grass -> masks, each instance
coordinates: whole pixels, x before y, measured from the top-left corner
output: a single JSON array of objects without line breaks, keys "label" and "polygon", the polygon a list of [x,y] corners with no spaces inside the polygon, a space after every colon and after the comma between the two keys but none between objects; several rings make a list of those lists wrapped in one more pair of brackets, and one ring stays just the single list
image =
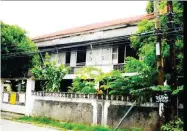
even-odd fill
[{"label": "grass", "polygon": [[[91,126],[82,124],[78,124],[66,122],[62,122],[57,120],[55,120],[45,117],[30,117],[25,116],[17,118],[13,119],[15,120],[19,120],[18,121],[36,124],[44,126],[48,126],[52,127],[62,130],[66,131],[65,130],[82,131],[112,131],[115,129],[99,126]],[[119,129],[115,131],[144,131],[141,129],[137,128],[133,128],[131,129]]]}]

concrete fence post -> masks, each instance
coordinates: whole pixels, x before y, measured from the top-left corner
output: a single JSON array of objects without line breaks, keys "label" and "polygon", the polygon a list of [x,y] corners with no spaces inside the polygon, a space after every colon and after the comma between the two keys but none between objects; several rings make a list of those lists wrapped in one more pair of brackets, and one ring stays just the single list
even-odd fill
[{"label": "concrete fence post", "polygon": [[[4,79],[1,78],[0,81],[0,94],[1,92],[0,97],[0,109],[2,109],[2,105],[3,99],[2,101],[4,89]],[[1,114],[0,113],[0,115],[1,115]]]},{"label": "concrete fence post", "polygon": [[35,80],[29,79],[27,79],[26,94],[26,101],[25,105],[26,109],[25,115],[28,116],[30,116],[32,111],[34,99],[32,96],[32,91],[34,91],[35,87]]},{"label": "concrete fence post", "polygon": [[91,103],[93,107],[93,120],[92,124],[95,125],[97,125],[97,118],[98,110],[97,105],[97,101],[96,100]]},{"label": "concrete fence post", "polygon": [[108,116],[108,108],[110,105],[110,101],[105,101],[103,108],[103,112],[102,115],[103,113],[102,119],[103,117],[102,121],[102,125],[104,126],[107,126]]},{"label": "concrete fence post", "polygon": [[[0,91],[1,95],[0,96],[4,96],[3,95],[4,89],[4,79],[1,78],[0,81]],[[2,102],[2,97],[0,98],[0,102]]]}]

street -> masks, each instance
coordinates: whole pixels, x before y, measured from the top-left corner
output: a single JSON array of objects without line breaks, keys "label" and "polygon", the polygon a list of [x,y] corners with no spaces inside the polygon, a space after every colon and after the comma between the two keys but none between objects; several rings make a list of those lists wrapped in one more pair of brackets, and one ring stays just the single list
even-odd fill
[{"label": "street", "polygon": [[29,124],[21,123],[13,121],[1,119],[1,123],[0,127],[1,131],[57,131],[57,130],[50,128],[40,127]]}]

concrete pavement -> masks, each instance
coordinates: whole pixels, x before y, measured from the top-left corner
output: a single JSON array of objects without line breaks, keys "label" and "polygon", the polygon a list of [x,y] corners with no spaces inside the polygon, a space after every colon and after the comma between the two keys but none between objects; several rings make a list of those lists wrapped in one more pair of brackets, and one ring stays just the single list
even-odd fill
[{"label": "concrete pavement", "polygon": [[2,119],[1,120],[0,124],[1,122],[0,128],[1,130],[0,131],[58,131],[56,130],[51,128],[41,127],[36,126],[29,124],[21,123],[13,121]]}]

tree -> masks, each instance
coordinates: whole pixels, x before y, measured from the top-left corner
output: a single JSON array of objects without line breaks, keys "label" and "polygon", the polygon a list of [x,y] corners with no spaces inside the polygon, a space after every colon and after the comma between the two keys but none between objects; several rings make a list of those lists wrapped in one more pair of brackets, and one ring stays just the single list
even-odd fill
[{"label": "tree", "polygon": [[85,66],[81,68],[76,72],[75,72],[78,76],[74,79],[71,87],[69,87],[69,91],[74,92],[81,93],[85,93],[87,94],[92,93],[96,93],[97,89],[96,91],[95,84],[101,80],[104,74],[102,71],[102,70],[92,66]]},{"label": "tree", "polygon": [[138,74],[134,76],[124,77],[119,77],[115,79],[115,80],[110,83],[110,87],[111,91],[108,93],[113,94],[117,94],[117,95],[121,94],[122,95],[127,94],[125,95],[131,94],[131,95],[136,97],[137,102],[139,103],[140,97],[143,97],[144,99],[145,100],[150,97],[151,93],[147,94],[147,92],[140,92],[136,90],[139,90],[150,87],[151,86],[154,84],[156,71],[152,68],[143,62],[143,60],[138,60],[132,57],[127,57],[126,60],[126,64],[124,69],[126,73],[128,73],[137,72]]},{"label": "tree", "polygon": [[154,10],[153,5],[153,1],[149,1],[146,8],[147,13],[152,13]]},{"label": "tree", "polygon": [[32,42],[27,35],[25,30],[22,29],[16,25],[10,25],[3,23],[5,22],[0,21],[1,27],[1,70],[2,72],[1,73],[2,77],[22,77],[27,76],[28,70],[30,68],[34,65],[40,63],[39,57],[36,53],[36,55],[29,55],[29,52],[37,52],[38,50],[35,44],[35,43]]},{"label": "tree", "polygon": [[[155,36],[147,35],[145,36],[133,36],[130,38],[131,42],[131,47],[137,50],[139,57],[143,62],[152,68],[154,68],[156,71],[156,59],[155,48],[156,38]],[[160,4],[160,10],[162,13],[161,17],[160,15],[161,23],[161,27],[164,34],[162,38],[162,45],[164,61],[164,71],[167,76],[170,72],[171,72],[168,67],[170,67],[169,55],[169,51],[170,47],[167,43],[167,32],[169,32],[167,26],[167,17],[166,13],[167,13],[166,7],[167,5],[167,1],[161,1]],[[182,73],[183,71],[183,54],[182,52],[184,44],[183,42],[183,38],[179,33],[178,35],[170,33],[169,35],[176,36],[176,43],[175,41],[176,48],[177,70],[178,74]],[[183,6],[182,2],[176,1],[174,1],[173,4],[173,11],[175,14],[174,20],[176,28],[183,27]],[[142,20],[142,21],[138,23],[138,28],[137,33],[142,33],[152,31],[155,29],[154,24],[154,20]],[[147,9],[146,9],[148,13],[151,13],[153,10],[152,1],[149,1],[148,4]]]},{"label": "tree", "polygon": [[[167,42],[168,35],[170,35],[175,38],[176,60],[177,70],[177,74],[179,75],[183,73],[183,52],[182,52],[184,44],[183,40],[183,36],[178,32],[179,33],[173,33],[172,34],[171,29],[168,29],[167,24],[168,20],[167,19],[167,1],[160,1],[160,4],[159,4],[161,16],[160,15],[161,25],[161,31],[163,32],[162,39],[162,45],[164,61],[164,68],[165,78],[171,78],[167,80],[172,82],[171,71],[171,62],[169,57],[170,55],[170,46]],[[156,68],[156,56],[155,52],[156,36],[152,35],[146,35],[142,36],[132,36],[130,39],[132,43],[131,42],[131,47],[137,50],[140,60],[141,61],[154,70],[158,70]],[[174,19],[175,28],[174,30],[178,28],[183,28],[183,2],[175,1],[173,1],[173,5]],[[152,31],[155,29],[154,24],[154,20],[142,20],[138,25],[138,29],[137,33],[143,33]],[[149,1],[147,8],[147,13],[152,13],[153,10],[152,1]],[[171,114],[175,111],[169,111],[174,104],[171,104],[171,101],[169,107],[167,111],[165,112],[168,113],[168,114],[166,118],[170,118],[168,116],[174,116]],[[172,94],[174,95],[177,93],[182,92],[180,91],[184,89],[181,86],[180,89],[176,90],[171,88],[169,90],[174,93]],[[166,90],[164,89],[166,88],[158,88],[161,86],[157,86],[151,89],[162,91]],[[132,65],[132,69],[130,65],[131,70],[134,71],[133,67]],[[140,82],[136,80],[137,84],[138,83]],[[138,80],[142,80],[139,77]],[[142,90],[143,93],[146,90]],[[170,82],[167,84],[171,85]],[[131,59],[131,63],[133,62]],[[144,81],[141,82],[145,83]],[[151,78],[150,81],[152,81]],[[169,86],[172,87],[174,86]]]},{"label": "tree", "polygon": [[55,61],[53,62],[52,63],[49,59],[49,55],[47,54],[46,53],[44,65],[42,66],[35,65],[32,69],[33,70],[31,70],[33,74],[35,79],[42,80],[46,80],[44,85],[44,89],[45,91],[54,92],[52,91],[59,92],[60,90],[60,83],[64,76],[69,72],[69,68],[64,65],[57,66]]},{"label": "tree", "polygon": [[76,73],[78,76],[74,80],[72,84],[72,87],[68,88],[73,92],[86,93],[96,93],[95,85],[99,83],[101,84],[97,93],[99,94],[105,92],[108,94],[108,89],[112,89],[109,87],[111,86],[110,83],[115,80],[113,79],[121,78],[122,76],[120,72],[121,71],[113,71],[106,73],[105,73],[100,69],[96,67],[90,66],[85,66],[77,71]]}]

